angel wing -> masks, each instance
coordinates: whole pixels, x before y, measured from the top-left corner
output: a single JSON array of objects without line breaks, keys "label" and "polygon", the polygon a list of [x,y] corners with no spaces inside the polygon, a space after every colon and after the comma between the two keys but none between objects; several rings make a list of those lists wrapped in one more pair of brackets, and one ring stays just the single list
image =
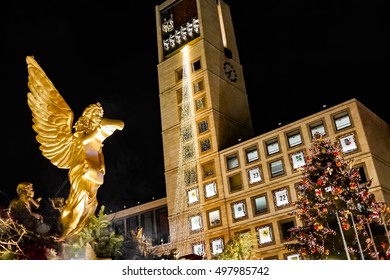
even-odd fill
[{"label": "angel wing", "polygon": [[56,166],[60,168],[69,169],[72,155],[75,150],[75,146],[72,128],[74,117],[73,112],[42,69],[36,61],[33,56],[27,56],[26,59],[28,71],[28,87],[30,91],[27,95],[28,101],[28,105],[32,111],[33,129],[37,134],[36,139],[39,143],[42,154]]}]

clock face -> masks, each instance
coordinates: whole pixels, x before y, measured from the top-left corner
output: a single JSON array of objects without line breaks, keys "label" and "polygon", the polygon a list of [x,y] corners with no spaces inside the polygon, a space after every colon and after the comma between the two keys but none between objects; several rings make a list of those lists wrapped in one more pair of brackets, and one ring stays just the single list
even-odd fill
[{"label": "clock face", "polygon": [[236,72],[236,71],[233,66],[229,61],[225,61],[224,64],[224,70],[225,74],[230,81],[232,82],[236,82],[238,80],[238,76]]}]

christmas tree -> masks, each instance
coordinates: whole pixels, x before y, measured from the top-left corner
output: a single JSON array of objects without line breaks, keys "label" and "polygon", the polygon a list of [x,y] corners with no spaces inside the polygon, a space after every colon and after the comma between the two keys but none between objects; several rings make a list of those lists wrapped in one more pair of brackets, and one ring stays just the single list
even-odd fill
[{"label": "christmas tree", "polygon": [[389,243],[390,238],[388,230],[390,208],[384,203],[376,202],[374,195],[368,191],[372,181],[361,182],[359,170],[353,167],[353,161],[345,159],[339,142],[333,142],[317,133],[306,157],[306,165],[301,168],[302,175],[302,182],[297,188],[297,201],[293,203],[295,211],[291,213],[302,221],[302,226],[296,226],[290,229],[291,239],[285,244],[288,249],[299,252],[304,259],[313,259],[317,260],[334,259],[390,259]]}]

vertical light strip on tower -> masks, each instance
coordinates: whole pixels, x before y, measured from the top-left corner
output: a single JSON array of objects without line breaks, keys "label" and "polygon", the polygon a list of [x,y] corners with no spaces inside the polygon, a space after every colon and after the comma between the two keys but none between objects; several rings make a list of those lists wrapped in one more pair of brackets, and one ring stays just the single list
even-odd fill
[{"label": "vertical light strip on tower", "polygon": [[[182,94],[182,107],[180,129],[179,161],[173,213],[170,223],[170,233],[171,249],[176,249],[179,256],[189,255],[193,253],[193,245],[200,244],[204,241],[204,223],[202,215],[202,204],[199,195],[198,182],[197,173],[198,175],[199,156],[198,152],[195,119],[191,74],[191,64],[189,60],[189,49],[187,45],[181,52],[183,57]],[[204,254],[204,248],[202,254]]]},{"label": "vertical light strip on tower", "polygon": [[220,24],[222,39],[223,45],[226,49],[227,47],[227,43],[226,34],[225,30],[223,16],[220,2],[221,1],[217,0],[217,5],[218,15]]}]

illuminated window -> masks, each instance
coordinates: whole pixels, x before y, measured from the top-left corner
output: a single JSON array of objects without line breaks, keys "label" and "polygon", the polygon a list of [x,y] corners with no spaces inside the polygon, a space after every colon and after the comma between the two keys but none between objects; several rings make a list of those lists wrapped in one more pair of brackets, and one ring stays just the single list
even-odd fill
[{"label": "illuminated window", "polygon": [[247,163],[250,163],[259,159],[257,147],[255,146],[253,147],[251,147],[245,150]]},{"label": "illuminated window", "polygon": [[339,140],[343,152],[346,153],[352,152],[357,150],[358,148],[357,143],[355,137],[353,133],[346,135],[340,137]]},{"label": "illuminated window", "polygon": [[303,151],[299,151],[299,152],[294,153],[290,155],[291,162],[293,169],[297,169],[305,165],[306,165],[304,152]]},{"label": "illuminated window", "polygon": [[239,166],[239,163],[238,158],[236,154],[228,156],[226,158],[227,165],[227,169],[230,170],[235,168]]},{"label": "illuminated window", "polygon": [[255,166],[247,171],[248,175],[249,184],[251,185],[262,182],[262,174],[259,166]]},{"label": "illuminated window", "polygon": [[201,152],[205,152],[211,149],[211,142],[209,138],[205,139],[200,141]]},{"label": "illuminated window", "polygon": [[197,179],[196,168],[191,168],[184,171],[184,180],[186,184],[186,185],[190,185],[196,183],[197,181]]},{"label": "illuminated window", "polygon": [[198,244],[193,244],[192,249],[193,247],[193,252],[195,255],[204,256],[205,254],[205,247],[204,243],[196,243]]},{"label": "illuminated window", "polygon": [[224,243],[223,238],[215,238],[210,241],[211,253],[213,255],[215,255],[223,252],[224,247]]},{"label": "illuminated window", "polygon": [[259,246],[263,246],[270,245],[275,243],[273,233],[272,225],[270,224],[267,225],[256,227],[257,235],[258,233],[258,238]]},{"label": "illuminated window", "polygon": [[206,108],[206,99],[205,97],[201,97],[201,98],[195,100],[195,103],[196,111],[202,110],[202,109]]},{"label": "illuminated window", "polygon": [[345,111],[343,112],[333,116],[335,126],[337,131],[351,126],[352,125],[351,120],[347,111]]},{"label": "illuminated window", "polygon": [[267,155],[272,155],[277,153],[280,152],[280,148],[279,146],[278,139],[276,138],[268,141],[266,141],[266,145]]},{"label": "illuminated window", "polygon": [[198,130],[199,134],[203,133],[208,131],[208,120],[206,119],[207,120],[203,120],[199,122],[198,123]]},{"label": "illuminated window", "polygon": [[244,200],[242,201],[236,202],[231,204],[232,212],[233,216],[233,220],[237,221],[242,219],[247,218],[246,202]]},{"label": "illuminated window", "polygon": [[191,230],[192,232],[201,230],[202,228],[202,219],[200,214],[190,217],[190,222]]},{"label": "illuminated window", "polygon": [[217,209],[215,209],[207,211],[207,213],[208,223],[210,228],[222,225],[221,219],[220,210],[218,207]]},{"label": "illuminated window", "polygon": [[288,187],[284,187],[273,191],[273,195],[275,206],[278,208],[284,207],[290,205],[290,197],[288,189]]},{"label": "illuminated window", "polygon": [[309,127],[311,138],[314,138],[315,134],[318,133],[321,135],[326,135],[326,131],[325,128],[324,123],[321,119],[320,121],[315,122],[311,124],[309,124]]},{"label": "illuminated window", "polygon": [[286,255],[286,260],[301,260],[301,258],[300,254],[296,253],[297,254],[290,254]]},{"label": "illuminated window", "polygon": [[269,163],[270,173],[271,171],[271,177],[274,178],[280,176],[284,174],[284,168],[283,163],[281,159],[274,161]]},{"label": "illuminated window", "polygon": [[193,189],[188,190],[187,195],[188,193],[188,203],[191,204],[197,203],[199,201],[199,197],[198,190],[197,188],[193,188]]},{"label": "illuminated window", "polygon": [[204,84],[203,80],[201,80],[194,83],[194,92],[195,94],[203,90],[204,90]]},{"label": "illuminated window", "polygon": [[302,144],[302,137],[300,131],[301,130],[294,130],[294,131],[287,133],[288,144],[290,148],[292,148],[301,144]]},{"label": "illuminated window", "polygon": [[204,179],[209,177],[213,177],[215,174],[215,170],[214,161],[213,161],[206,163],[202,165],[203,177]]},{"label": "illuminated window", "polygon": [[204,191],[206,199],[207,198],[209,198],[217,196],[217,191],[216,182],[214,181],[209,183],[207,183],[204,187]]},{"label": "illuminated window", "polygon": [[264,194],[259,195],[251,198],[252,203],[253,211],[254,216],[262,214],[267,213],[269,212],[268,205],[267,196],[264,192]]}]

